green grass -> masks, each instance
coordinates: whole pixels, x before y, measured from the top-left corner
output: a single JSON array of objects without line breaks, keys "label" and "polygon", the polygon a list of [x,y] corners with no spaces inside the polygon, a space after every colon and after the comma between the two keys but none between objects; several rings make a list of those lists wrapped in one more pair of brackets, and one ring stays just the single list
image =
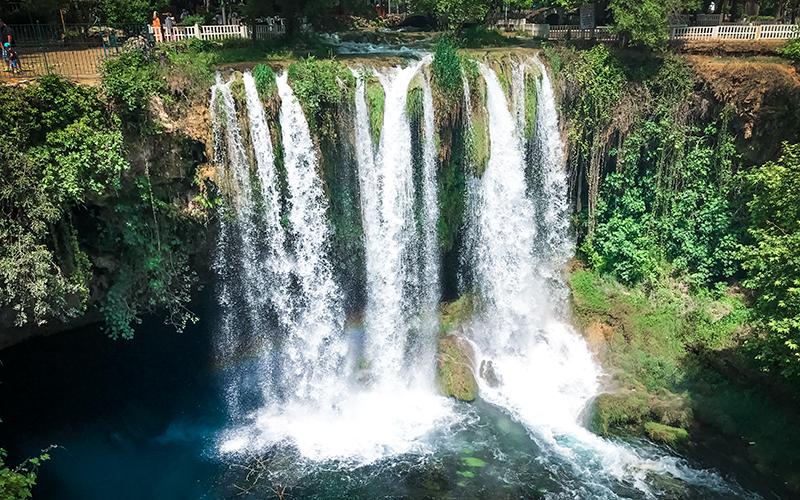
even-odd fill
[{"label": "green grass", "polygon": [[375,77],[371,77],[366,80],[366,97],[369,114],[370,128],[372,135],[373,143],[377,144],[379,142],[383,123],[385,100],[385,92],[379,80]]},{"label": "green grass", "polygon": [[259,95],[264,100],[272,99],[277,93],[277,87],[275,74],[272,69],[272,68],[265,64],[258,64],[253,68],[252,73]]},{"label": "green grass", "polygon": [[579,323],[586,329],[598,324],[608,325],[614,331],[605,343],[601,356],[606,371],[614,376],[614,386],[623,389],[617,393],[598,396],[593,407],[591,426],[596,432],[606,435],[640,435],[673,446],[683,446],[695,440],[737,441],[747,460],[762,473],[776,473],[795,491],[800,491],[800,476],[797,465],[800,461],[800,434],[794,431],[800,424],[796,411],[772,397],[768,378],[757,371],[743,351],[742,340],[748,333],[748,309],[740,296],[730,290],[722,294],[692,292],[675,280],[665,278],[648,289],[624,287],[612,279],[582,268],[572,272],[569,281],[572,290],[574,311]]}]

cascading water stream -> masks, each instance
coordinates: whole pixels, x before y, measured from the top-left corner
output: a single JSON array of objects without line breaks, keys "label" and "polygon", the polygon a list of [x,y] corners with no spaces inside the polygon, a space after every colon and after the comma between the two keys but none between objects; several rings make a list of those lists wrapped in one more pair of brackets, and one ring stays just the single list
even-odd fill
[{"label": "cascading water stream", "polygon": [[577,495],[616,499],[629,484],[648,497],[653,494],[647,480],[650,474],[665,474],[689,483],[728,492],[727,485],[714,473],[690,469],[679,459],[603,439],[586,430],[581,424],[581,414],[589,401],[598,393],[600,372],[584,340],[573,331],[564,318],[566,288],[558,275],[571,249],[566,206],[566,175],[555,103],[545,68],[536,60],[542,74],[537,114],[538,156],[543,182],[531,200],[526,192],[524,155],[521,135],[513,132],[518,120],[511,112],[497,77],[486,65],[479,66],[487,87],[487,102],[491,146],[489,164],[478,184],[470,223],[476,239],[472,259],[481,311],[468,330],[477,350],[478,365],[491,368],[494,377],[479,378],[481,397],[504,409],[528,428],[532,438],[539,443],[552,462],[566,468],[578,483],[571,487]]},{"label": "cascading water stream", "polygon": [[[438,262],[435,246],[436,195],[435,186],[435,150],[433,144],[433,106],[429,87],[423,101],[425,112],[425,137],[423,175],[423,234],[418,236],[414,221],[414,187],[410,127],[406,110],[406,101],[409,85],[422,66],[422,62],[404,68],[392,68],[377,74],[385,93],[384,119],[378,152],[373,157],[364,94],[364,84],[360,80],[356,100],[357,154],[361,192],[367,267],[367,304],[365,318],[367,332],[366,353],[375,382],[396,385],[403,379],[408,380],[407,370],[411,370],[413,379],[420,379],[414,371],[420,366],[412,336],[432,339],[436,328],[433,312],[438,301]],[[430,368],[433,359],[421,360]]]},{"label": "cascading water stream", "polygon": [[[265,241],[267,259],[262,271],[279,275],[267,294],[279,293],[272,308],[278,320],[271,352],[263,351],[264,406],[249,415],[250,422],[227,431],[220,445],[221,452],[249,452],[289,440],[303,456],[315,460],[337,459],[361,464],[403,452],[425,453],[431,448],[424,438],[438,423],[451,416],[450,402],[436,394],[432,386],[433,348],[437,327],[434,314],[438,299],[438,261],[435,244],[436,200],[432,97],[425,106],[426,138],[422,185],[425,214],[420,237],[415,230],[413,198],[414,191],[408,119],[405,114],[405,97],[409,82],[419,70],[419,64],[380,75],[386,90],[386,134],[376,155],[372,147],[363,84],[360,80],[356,95],[356,138],[367,256],[368,296],[373,309],[368,308],[365,361],[356,359],[360,342],[348,337],[343,324],[342,300],[328,256],[331,233],[326,217],[327,205],[319,175],[319,158],[302,108],[283,73],[276,82],[281,103],[280,119],[288,195],[288,227],[279,220],[277,212],[263,214],[264,235],[278,232],[273,241]],[[264,110],[251,78],[246,74],[245,88],[248,99],[248,113],[264,207],[280,202]],[[409,341],[413,333],[428,343]],[[435,278],[422,281],[422,274],[432,272]],[[423,298],[407,292],[427,290]]]},{"label": "cascading water stream", "polygon": [[[263,328],[263,296],[261,292],[268,284],[260,268],[259,239],[247,153],[243,141],[230,82],[224,83],[217,74],[217,82],[213,88],[210,106],[215,139],[215,158],[220,167],[221,179],[231,193],[231,218],[223,213],[221,218],[220,239],[214,268],[222,279],[218,299],[222,306],[221,333],[217,345],[217,356],[227,364],[238,355],[241,350],[249,348],[250,337],[239,335],[240,331],[256,331]],[[238,419],[243,409],[240,388],[244,385],[241,376],[235,376],[226,386],[226,398],[231,416]]]}]

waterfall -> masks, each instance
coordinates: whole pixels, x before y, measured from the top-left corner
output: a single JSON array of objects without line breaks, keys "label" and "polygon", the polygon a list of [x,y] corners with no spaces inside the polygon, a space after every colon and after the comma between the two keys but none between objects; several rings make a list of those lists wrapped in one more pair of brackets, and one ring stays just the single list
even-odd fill
[{"label": "waterfall", "polygon": [[369,133],[364,83],[359,77],[356,99],[356,123],[357,153],[365,237],[367,276],[367,304],[365,318],[367,336],[365,353],[371,367],[376,383],[408,379],[407,370],[412,367],[412,375],[418,375],[413,369],[425,370],[420,361],[430,368],[434,360],[419,360],[416,337],[432,339],[437,326],[431,320],[438,300],[438,257],[434,230],[437,218],[435,180],[435,151],[433,133],[433,105],[429,87],[424,95],[425,129],[424,161],[422,183],[424,221],[421,238],[417,231],[414,218],[414,182],[410,127],[406,111],[406,100],[410,82],[419,72],[422,62],[403,68],[391,68],[376,74],[385,92],[384,117],[380,142],[375,156]]},{"label": "waterfall", "polygon": [[293,320],[288,329],[285,353],[289,364],[285,369],[299,375],[294,386],[295,394],[302,399],[319,394],[322,389],[328,398],[336,398],[331,382],[339,379],[337,368],[343,362],[346,346],[341,337],[344,318],[341,293],[333,278],[333,269],[328,257],[331,232],[326,216],[327,204],[320,179],[317,154],[303,110],[295,97],[284,73],[276,80],[281,101],[280,119],[289,197],[289,220],[293,253],[295,258],[294,274],[298,297],[298,302],[292,315]]},{"label": "waterfall", "polygon": [[688,483],[730,491],[720,477],[712,472],[693,470],[678,458],[600,438],[589,431],[581,424],[581,413],[600,388],[600,371],[583,339],[571,328],[565,315],[566,287],[560,274],[572,250],[566,201],[567,187],[564,157],[552,88],[545,67],[537,60],[542,76],[538,86],[536,160],[541,180],[531,196],[526,188],[524,144],[515,128],[525,124],[511,112],[496,74],[485,65],[480,65],[480,72],[486,83],[491,147],[489,164],[482,178],[471,180],[469,201],[475,205],[469,213],[469,230],[475,239],[471,259],[481,310],[468,330],[477,352],[480,369],[490,366],[496,377],[478,377],[481,397],[505,410],[527,427],[532,438],[540,444],[549,462],[565,468],[578,482],[572,489],[584,497],[619,498],[614,484],[629,484],[649,497],[653,494],[647,480],[650,474],[670,475]]},{"label": "waterfall", "polygon": [[[537,178],[539,195],[534,197],[537,211],[537,227],[539,235],[537,243],[537,252],[540,261],[539,270],[551,284],[556,284],[565,265],[574,253],[574,243],[569,231],[570,223],[570,210],[567,196],[568,188],[568,179],[565,154],[554,93],[549,75],[543,63],[536,57],[534,62],[541,75],[536,84],[538,98],[537,106],[533,161],[538,170]],[[555,286],[559,301],[558,305],[563,305],[566,301],[566,286]]]},{"label": "waterfall", "polygon": [[[216,161],[220,168],[221,183],[228,186],[232,206],[224,207],[221,215],[220,234],[214,267],[220,278],[218,301],[222,307],[221,332],[217,344],[217,356],[227,364],[242,351],[250,348],[251,336],[238,334],[243,331],[254,331],[263,329],[263,291],[268,283],[260,268],[258,232],[248,156],[244,144],[230,82],[223,82],[217,74],[217,81],[212,90],[210,108],[214,132]],[[242,393],[245,375],[240,372],[232,376],[225,389],[229,412],[234,418],[238,418],[243,410]]]},{"label": "waterfall", "polygon": [[[329,256],[332,233],[327,218],[328,204],[319,172],[321,165],[308,123],[285,73],[277,78],[283,163],[286,175],[287,199],[281,201],[273,148],[264,109],[250,74],[244,76],[256,185],[245,185],[251,171],[241,136],[226,135],[225,157],[240,158],[241,182],[234,183],[235,219],[256,220],[259,250],[252,255],[254,271],[260,272],[260,292],[253,295],[269,304],[249,313],[261,322],[243,330],[225,322],[236,322],[248,305],[232,309],[222,299],[224,335],[257,346],[254,374],[231,377],[231,385],[261,387],[262,403],[223,434],[218,447],[222,453],[249,453],[283,442],[291,442],[303,456],[315,460],[339,459],[363,464],[398,453],[427,453],[431,448],[425,437],[444,420],[452,418],[452,404],[433,390],[434,343],[438,329],[435,313],[438,302],[438,253],[435,226],[438,215],[436,195],[436,159],[432,95],[426,88],[424,158],[419,186],[414,185],[410,127],[405,108],[409,82],[419,71],[422,62],[406,68],[389,70],[378,75],[386,93],[385,132],[376,151],[372,144],[363,81],[359,78],[356,96],[355,136],[367,260],[367,288],[366,333],[344,326],[343,300]],[[239,298],[240,291],[229,286],[243,280],[244,262],[220,259],[222,289],[227,297]],[[233,226],[220,236],[220,255],[223,247],[245,254],[244,247],[226,241],[242,228]],[[227,133],[239,127],[231,94],[231,112],[224,124]],[[415,220],[414,192],[417,187],[422,191],[422,220]],[[230,92],[229,84],[219,83],[211,94]]]},{"label": "waterfall", "polygon": [[428,78],[423,76],[422,80],[423,96],[423,166],[421,178],[423,203],[421,212],[423,219],[421,226],[422,232],[422,264],[420,272],[420,298],[419,311],[421,320],[419,349],[416,355],[423,360],[427,360],[427,370],[423,368],[420,374],[422,380],[433,381],[434,377],[432,360],[435,354],[435,339],[438,332],[438,304],[441,298],[440,285],[440,268],[437,225],[439,215],[437,191],[437,148],[433,94]]},{"label": "waterfall", "polygon": [[250,124],[250,132],[257,168],[257,175],[261,196],[261,215],[259,220],[262,232],[261,243],[267,266],[265,270],[267,278],[266,288],[262,290],[272,305],[281,324],[288,325],[291,321],[292,304],[289,289],[291,278],[291,258],[286,248],[286,236],[280,220],[281,202],[275,165],[274,149],[263,105],[259,96],[254,79],[249,71],[242,76],[246,95],[247,112]]},{"label": "waterfall", "polygon": [[521,135],[524,133],[526,120],[525,105],[526,100],[525,87],[526,87],[525,80],[527,65],[525,60],[512,66],[511,91],[511,101],[513,113],[517,123],[517,133]]}]

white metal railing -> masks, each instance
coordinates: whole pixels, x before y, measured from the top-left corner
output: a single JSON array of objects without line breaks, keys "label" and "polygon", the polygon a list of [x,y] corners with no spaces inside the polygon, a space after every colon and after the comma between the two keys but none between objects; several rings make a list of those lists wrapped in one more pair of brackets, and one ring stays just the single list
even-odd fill
[{"label": "white metal railing", "polygon": [[718,26],[678,27],[672,28],[670,38],[680,40],[707,39],[740,40],[757,40],[770,39],[774,40],[800,38],[800,26],[796,25],[724,25]]},{"label": "white metal railing", "polygon": [[255,25],[252,34],[250,26],[244,25],[198,25],[167,28],[161,27],[158,31],[150,25],[149,32],[154,38],[156,42],[185,40],[193,38],[205,40],[220,40],[234,38],[253,38],[262,40],[281,36],[286,33],[285,22],[282,18],[268,19],[268,24]]},{"label": "white metal railing", "polygon": [[[775,40],[800,38],[800,25],[762,25],[758,26],[742,25],[721,25],[716,26],[672,27],[670,35],[670,39],[677,40],[710,39],[727,40],[759,40],[770,39]],[[579,40],[616,41],[618,37],[609,26],[601,26],[591,29],[581,29],[577,26],[548,26],[544,29],[539,25],[526,25],[522,31],[530,32],[533,36],[553,40],[562,40],[566,39]]]}]

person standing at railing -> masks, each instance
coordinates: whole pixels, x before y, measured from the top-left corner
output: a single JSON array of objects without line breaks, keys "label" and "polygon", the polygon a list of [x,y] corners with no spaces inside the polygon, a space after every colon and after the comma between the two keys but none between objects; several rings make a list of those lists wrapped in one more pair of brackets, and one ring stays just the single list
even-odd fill
[{"label": "person standing at railing", "polygon": [[1,18],[0,20],[0,46],[4,46],[5,43],[8,43],[12,46],[16,45],[15,43],[13,31]]},{"label": "person standing at railing", "polygon": [[164,20],[164,30],[165,38],[168,42],[173,40],[173,30],[175,23],[174,18],[171,13],[166,13]]},{"label": "person standing at railing", "polygon": [[157,11],[153,11],[152,28],[156,43],[163,42],[163,36],[162,32],[161,21]]},{"label": "person standing at railing", "polygon": [[3,47],[7,53],[8,57],[8,70],[15,74],[19,73],[21,70],[19,57],[15,50],[9,42],[4,42]]}]

